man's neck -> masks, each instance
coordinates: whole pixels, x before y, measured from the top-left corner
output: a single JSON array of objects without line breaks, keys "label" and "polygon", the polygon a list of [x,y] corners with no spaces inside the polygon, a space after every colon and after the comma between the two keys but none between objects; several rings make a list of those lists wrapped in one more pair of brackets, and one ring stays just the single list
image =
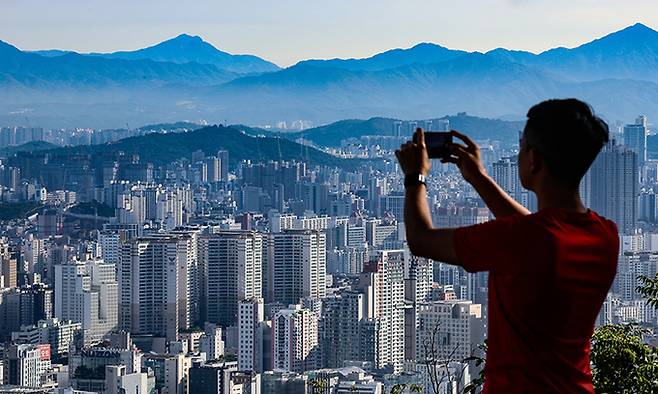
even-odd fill
[{"label": "man's neck", "polygon": [[547,208],[562,208],[566,210],[583,213],[587,212],[588,210],[582,202],[578,189],[572,190],[565,189],[554,185],[546,185],[542,188],[539,188],[536,192],[538,203],[538,211]]}]

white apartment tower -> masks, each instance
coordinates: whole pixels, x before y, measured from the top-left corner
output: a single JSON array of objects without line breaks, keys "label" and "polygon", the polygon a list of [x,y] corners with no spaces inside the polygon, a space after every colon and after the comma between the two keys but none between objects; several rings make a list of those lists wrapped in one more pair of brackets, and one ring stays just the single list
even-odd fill
[{"label": "white apartment tower", "polygon": [[374,317],[374,340],[376,344],[374,352],[374,360],[375,368],[382,369],[388,366],[392,366],[395,373],[401,372],[403,368],[404,356],[404,326],[405,322],[404,315],[405,304],[404,293],[404,268],[405,254],[404,250],[377,250],[373,255],[370,262],[365,265],[364,270],[360,277],[358,287],[361,292],[366,295],[368,315]]},{"label": "white apartment tower", "polygon": [[235,325],[238,320],[238,303],[243,300],[262,297],[262,284],[263,236],[259,233],[252,231],[226,231],[199,237],[198,248],[198,255],[201,268],[201,282],[203,298],[202,307],[206,321],[226,326]]},{"label": "white apartment tower", "polygon": [[426,362],[427,358],[448,361],[459,361],[471,356],[478,346],[484,339],[484,323],[480,304],[474,304],[470,301],[464,300],[447,300],[445,301],[433,301],[417,305],[418,329],[416,339],[416,360],[420,363]]},{"label": "white apartment tower", "polygon": [[4,385],[11,385],[37,388],[42,386],[41,379],[43,374],[47,373],[51,366],[50,348],[48,344],[37,345],[27,344],[10,344],[4,351],[4,358],[1,378]]},{"label": "white apartment tower", "polygon": [[326,236],[323,230],[292,230],[288,229],[281,232],[268,234],[267,253],[267,263],[264,269],[266,285],[268,292],[265,299],[269,302],[280,302],[284,304],[297,304],[301,298],[314,298],[319,300],[325,296],[326,292]]},{"label": "white apartment tower", "polygon": [[270,366],[263,366],[263,335],[265,326],[264,309],[264,302],[262,298],[254,298],[246,300],[240,301],[238,307],[238,369],[241,371],[254,371],[260,374]]},{"label": "white apartment tower", "polygon": [[91,260],[86,262],[74,261],[55,266],[55,317],[61,320],[69,320],[82,323],[85,344],[91,344],[102,340],[111,332],[118,328],[118,286],[116,278],[115,264],[107,263],[102,260]]},{"label": "white apartment tower", "polygon": [[273,369],[278,369],[290,372],[302,372],[317,369],[319,356],[318,333],[318,317],[316,313],[304,308],[297,303],[277,312],[272,319],[272,349]]},{"label": "white apartment tower", "polygon": [[193,298],[195,292],[192,286],[195,282],[196,248],[192,237],[186,233],[144,237],[122,243],[120,254],[119,275],[120,295],[119,308],[120,324],[121,328],[135,334],[150,334],[164,337],[168,340],[177,340],[178,329],[186,329],[191,327],[195,304]]}]

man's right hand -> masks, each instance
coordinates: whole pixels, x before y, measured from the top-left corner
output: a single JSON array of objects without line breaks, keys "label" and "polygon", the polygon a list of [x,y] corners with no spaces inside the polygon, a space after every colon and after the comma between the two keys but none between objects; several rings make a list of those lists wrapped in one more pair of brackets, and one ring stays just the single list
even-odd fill
[{"label": "man's right hand", "polygon": [[441,160],[442,163],[450,162],[456,164],[465,180],[471,184],[473,184],[484,177],[486,177],[486,170],[481,160],[480,151],[479,147],[467,136],[455,130],[451,130],[451,135],[463,141],[466,145],[453,142],[450,146],[451,157]]}]

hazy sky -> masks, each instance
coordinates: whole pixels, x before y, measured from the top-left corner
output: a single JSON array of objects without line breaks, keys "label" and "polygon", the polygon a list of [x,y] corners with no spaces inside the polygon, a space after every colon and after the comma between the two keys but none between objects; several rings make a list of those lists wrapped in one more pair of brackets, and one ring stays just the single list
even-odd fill
[{"label": "hazy sky", "polygon": [[658,0],[349,0],[235,0],[0,0],[0,39],[27,50],[42,49],[68,49],[82,52],[128,50],[148,46],[183,33],[201,36],[220,49],[233,53],[252,53],[285,67],[306,58],[365,57],[390,48],[408,47],[420,42],[435,42],[451,48],[485,51],[499,46],[536,52],[558,46],[572,47],[640,21],[658,30]]}]

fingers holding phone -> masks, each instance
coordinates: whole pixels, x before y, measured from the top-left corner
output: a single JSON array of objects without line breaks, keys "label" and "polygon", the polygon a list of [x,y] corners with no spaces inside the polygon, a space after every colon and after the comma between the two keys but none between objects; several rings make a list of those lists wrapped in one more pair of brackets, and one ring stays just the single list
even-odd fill
[{"label": "fingers holding phone", "polygon": [[441,160],[444,163],[452,163],[456,164],[465,180],[470,183],[472,183],[480,177],[487,174],[481,159],[479,147],[467,136],[455,130],[451,130],[450,135],[456,137],[465,143],[465,145],[455,142],[450,142],[448,147],[449,155]]},{"label": "fingers holding phone", "polygon": [[431,167],[431,163],[428,156],[428,150],[426,146],[425,134],[422,129],[418,128],[414,134],[411,141],[401,145],[399,150],[394,151],[401,168],[405,175],[416,174],[421,174],[427,176]]}]

